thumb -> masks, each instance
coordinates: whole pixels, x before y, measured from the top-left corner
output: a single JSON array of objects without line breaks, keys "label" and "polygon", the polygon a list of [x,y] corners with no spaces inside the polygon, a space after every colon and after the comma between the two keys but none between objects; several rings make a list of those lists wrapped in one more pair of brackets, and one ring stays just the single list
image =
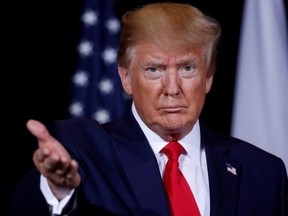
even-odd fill
[{"label": "thumb", "polygon": [[37,138],[40,143],[51,141],[54,141],[54,139],[50,134],[48,130],[44,124],[39,121],[32,119],[31,119],[27,121],[26,126],[29,131]]}]

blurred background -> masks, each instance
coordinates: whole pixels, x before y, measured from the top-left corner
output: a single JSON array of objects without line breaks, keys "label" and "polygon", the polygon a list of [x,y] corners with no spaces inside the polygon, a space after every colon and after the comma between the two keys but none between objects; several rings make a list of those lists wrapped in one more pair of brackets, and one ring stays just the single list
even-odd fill
[{"label": "blurred background", "polygon": [[[82,24],[80,18],[85,0],[63,1],[49,0],[51,1],[14,1],[4,6],[8,13],[4,16],[3,41],[2,68],[4,76],[2,80],[3,96],[2,107],[4,107],[4,121],[2,132],[4,136],[2,140],[1,161],[2,168],[1,187],[1,205],[7,206],[7,202],[10,191],[17,180],[28,170],[33,167],[32,156],[35,145],[35,140],[27,131],[25,126],[27,119],[34,118],[46,122],[57,119],[70,118],[68,107],[70,106],[72,99],[72,78],[77,68],[79,58],[77,48],[81,36]],[[223,33],[218,58],[218,65],[212,89],[208,95],[202,116],[206,124],[221,133],[230,134],[237,58],[241,23],[244,1],[240,0],[235,1],[223,0],[219,1],[211,0],[188,0],[184,2],[194,4],[207,14],[216,18],[221,24]],[[114,6],[118,18],[127,10],[146,3],[161,1],[127,0],[115,0]],[[287,9],[287,1],[285,6]]]}]

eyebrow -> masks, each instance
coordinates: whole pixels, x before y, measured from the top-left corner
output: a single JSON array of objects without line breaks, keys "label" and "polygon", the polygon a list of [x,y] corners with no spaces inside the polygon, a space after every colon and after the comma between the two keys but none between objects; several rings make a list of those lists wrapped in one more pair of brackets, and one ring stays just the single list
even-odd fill
[{"label": "eyebrow", "polygon": [[[141,65],[146,66],[166,66],[167,64],[168,63],[164,60],[155,58],[151,58],[151,59],[143,61]],[[176,64],[177,66],[186,65],[194,64],[198,62],[199,62],[199,60],[198,58],[194,56],[194,57],[190,58],[192,57],[185,57],[181,59],[176,60]]]}]

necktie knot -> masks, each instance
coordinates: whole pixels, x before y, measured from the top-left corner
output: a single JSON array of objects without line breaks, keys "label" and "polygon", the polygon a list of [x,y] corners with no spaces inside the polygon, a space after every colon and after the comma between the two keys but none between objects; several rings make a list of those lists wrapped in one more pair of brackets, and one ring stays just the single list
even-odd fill
[{"label": "necktie knot", "polygon": [[165,154],[168,158],[170,160],[177,160],[177,162],[179,157],[183,152],[184,154],[185,150],[182,145],[177,142],[169,142],[162,150],[161,152]]}]

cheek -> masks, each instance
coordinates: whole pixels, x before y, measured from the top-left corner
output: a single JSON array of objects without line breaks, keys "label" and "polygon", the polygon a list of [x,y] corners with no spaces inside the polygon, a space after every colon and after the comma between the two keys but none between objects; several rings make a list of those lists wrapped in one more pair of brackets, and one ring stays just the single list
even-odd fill
[{"label": "cheek", "polygon": [[138,95],[142,97],[152,98],[154,94],[155,96],[161,89],[161,83],[158,81],[145,79],[143,76],[140,77],[140,76],[135,79],[132,79],[131,87],[134,96]]},{"label": "cheek", "polygon": [[186,84],[184,85],[183,85],[185,89],[184,91],[190,95],[192,96],[195,95],[205,95],[206,93],[206,80],[200,78],[196,78],[192,80],[187,80],[184,82],[182,82]]},{"label": "cheek", "polygon": [[137,79],[132,83],[133,99],[135,103],[136,104],[140,107],[145,107],[146,113],[148,112],[152,112],[155,108],[159,102],[160,97],[161,93],[161,88],[157,82],[154,82],[150,80],[141,80]]},{"label": "cheek", "polygon": [[184,92],[186,102],[189,104],[191,108],[194,107],[193,109],[196,109],[196,107],[202,107],[204,103],[206,95],[206,82],[203,80],[195,80],[195,83],[194,81],[191,83],[187,84]]}]

